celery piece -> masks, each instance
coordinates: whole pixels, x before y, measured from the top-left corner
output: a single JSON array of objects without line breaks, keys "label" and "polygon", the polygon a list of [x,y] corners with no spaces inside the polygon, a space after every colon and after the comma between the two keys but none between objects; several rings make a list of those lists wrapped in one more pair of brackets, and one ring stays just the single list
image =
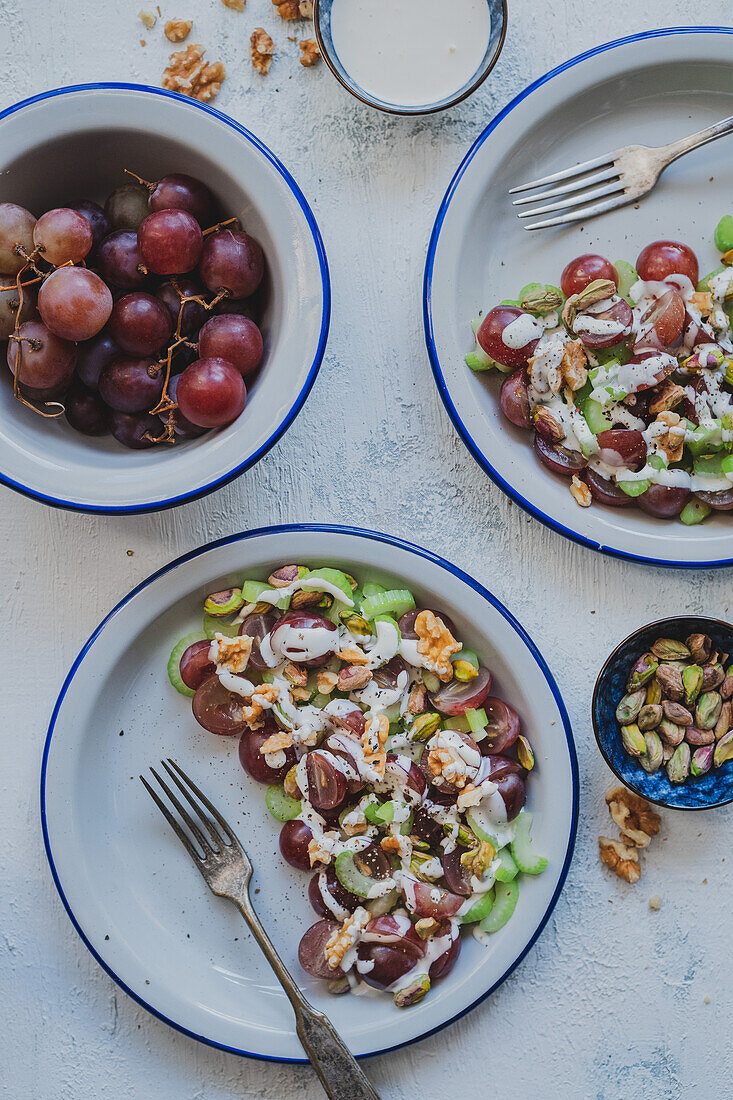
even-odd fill
[{"label": "celery piece", "polygon": [[488,917],[494,905],[494,888],[492,888],[477,898],[465,913],[461,914],[459,918],[462,924],[475,923]]},{"label": "celery piece", "polygon": [[486,728],[488,721],[485,709],[482,708],[478,709],[467,709],[465,713],[465,717],[468,723],[470,731],[476,741],[481,740],[486,736]]},{"label": "celery piece", "polygon": [[727,455],[721,459],[721,471],[726,476],[733,476],[733,455]]},{"label": "celery piece", "polygon": [[626,261],[621,260],[614,263],[619,279],[618,286],[618,293],[623,298],[631,305],[633,304],[629,296],[629,292],[631,288],[638,280],[639,276],[634,266]]},{"label": "celery piece", "polygon": [[491,934],[496,933],[508,922],[515,910],[519,893],[517,881],[513,880],[509,882],[497,882],[494,887],[494,903],[491,912],[481,921],[479,926],[482,931]]},{"label": "celery piece", "polygon": [[509,848],[505,847],[498,852],[496,858],[499,863],[495,873],[496,880],[502,882],[509,882],[516,878],[520,870],[512,856]]},{"label": "celery piece", "polygon": [[582,404],[581,408],[582,414],[589,428],[594,435],[597,435],[604,431],[611,429],[613,425],[613,418],[606,411],[604,406],[594,399],[589,397]]},{"label": "celery piece", "polygon": [[[278,591],[265,582],[253,580],[246,580],[242,583],[241,590],[246,604],[255,604],[259,601],[263,593],[270,593]],[[277,602],[273,606],[278,609],[285,610],[289,607],[291,597],[287,594],[278,598]]]},{"label": "celery piece", "polygon": [[714,232],[714,242],[716,247],[721,253],[725,253],[733,249],[733,216],[726,214],[720,220]]},{"label": "celery piece", "polygon": [[702,501],[692,498],[685,506],[679,514],[679,518],[682,523],[688,526],[696,525],[700,523],[710,514],[712,510],[710,506]]},{"label": "celery piece", "polygon": [[240,625],[237,621],[231,622],[224,622],[219,618],[204,613],[202,627],[205,636],[211,640],[218,633],[228,637],[236,637],[239,633]]},{"label": "celery piece", "polygon": [[300,813],[302,808],[301,801],[288,795],[281,786],[269,786],[265,794],[265,803],[270,813],[277,821],[284,822],[295,819]]},{"label": "celery piece", "polygon": [[707,292],[710,288],[710,280],[715,276],[727,269],[723,266],[720,266],[699,280],[696,289],[699,292]]},{"label": "celery piece", "polygon": [[547,858],[538,854],[532,846],[530,835],[532,823],[532,814],[526,811],[521,811],[515,822],[514,838],[511,843],[511,855],[520,871],[525,873],[535,875],[544,871],[548,864]]},{"label": "celery piece", "polygon": [[365,598],[369,598],[375,595],[380,594],[385,592],[385,588],[378,584],[369,582],[363,585],[363,595]]},{"label": "celery piece", "polygon": [[471,831],[481,840],[491,844],[496,851],[498,845],[495,837],[484,829],[473,811],[469,808],[465,813],[466,822]]},{"label": "celery piece", "polygon": [[[650,487],[651,482],[648,478],[641,481],[617,481],[616,483],[619,488],[628,495],[632,497],[636,497],[642,495]],[[663,469],[665,464],[661,455],[655,454],[648,457],[647,464],[656,469]]]},{"label": "celery piece", "polygon": [[384,591],[367,596],[365,587],[365,599],[362,606],[362,613],[364,617],[371,620],[378,614],[383,615],[390,615],[398,618],[407,612],[415,608],[415,599],[408,590],[394,590]]},{"label": "celery piece", "polygon": [[464,733],[471,733],[471,728],[466,715],[452,716],[444,719],[442,728],[453,730]]},{"label": "celery piece", "polygon": [[173,687],[181,694],[192,698],[196,692],[183,683],[180,673],[180,661],[183,654],[193,643],[207,639],[206,635],[200,632],[186,635],[174,646],[169,658],[167,668],[169,679]]},{"label": "celery piece", "polygon": [[352,601],[352,587],[346,574],[340,570],[328,567],[324,567],[319,569],[310,571],[301,581],[301,589],[312,591],[321,591],[320,585],[323,581],[327,582],[341,590],[349,601]]},{"label": "celery piece", "polygon": [[723,464],[726,456],[719,452],[712,455],[702,455],[694,458],[693,465],[694,473],[706,477],[720,478],[725,476],[725,472],[723,468]]}]

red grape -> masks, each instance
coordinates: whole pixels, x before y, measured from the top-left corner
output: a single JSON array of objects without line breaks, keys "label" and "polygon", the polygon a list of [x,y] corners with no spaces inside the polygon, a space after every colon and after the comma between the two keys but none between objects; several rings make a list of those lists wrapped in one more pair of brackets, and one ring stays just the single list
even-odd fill
[{"label": "red grape", "polygon": [[410,895],[414,890],[414,913],[420,917],[431,917],[437,920],[443,920],[455,915],[463,903],[463,898],[447,890],[442,889],[431,883],[417,882],[410,886]]},{"label": "red grape", "polygon": [[34,316],[36,304],[36,292],[35,287],[27,286],[23,288],[23,307],[18,317],[18,312],[20,305],[20,295],[15,284],[16,280],[16,275],[0,274],[0,287],[7,287],[8,289],[0,291],[0,341],[7,340],[15,330],[17,317],[19,325],[29,320]]},{"label": "red grape", "polygon": [[212,733],[224,736],[238,736],[247,727],[243,715],[243,701],[241,697],[227,690],[221,683],[218,677],[214,675],[205,680],[198,688],[192,700],[192,708],[195,719],[203,728]]},{"label": "red grape", "polygon": [[161,275],[170,275],[186,273],[194,269],[202,257],[203,238],[200,226],[193,216],[182,210],[160,210],[151,214],[143,221],[138,230],[138,242],[143,261],[148,271]]},{"label": "red grape", "polygon": [[109,433],[109,410],[96,393],[79,384],[72,386],[64,400],[66,419],[70,426],[80,433],[91,436],[101,436]]},{"label": "red grape", "polygon": [[249,663],[253,668],[259,671],[265,671],[269,666],[265,663],[260,654],[259,643],[271,630],[275,623],[276,619],[274,612],[268,612],[263,614],[257,613],[250,614],[243,620],[238,634],[254,638],[252,649],[250,654]]},{"label": "red grape", "polygon": [[149,212],[148,203],[149,192],[147,188],[139,184],[131,183],[122,186],[113,191],[108,198],[105,205],[105,213],[114,230],[136,231]]},{"label": "red grape", "polygon": [[182,681],[189,689],[197,690],[206,679],[215,674],[215,665],[209,658],[211,643],[207,638],[192,644],[185,650],[180,659],[179,670]]},{"label": "red grape", "polygon": [[263,342],[261,333],[254,321],[240,315],[219,315],[213,317],[204,324],[199,333],[199,353],[202,358],[221,358],[235,366],[245,378],[260,365],[263,353]]},{"label": "red grape", "polygon": [[99,377],[98,387],[101,398],[112,408],[119,412],[133,413],[151,409],[159,401],[163,391],[164,373],[154,360],[146,358],[125,358],[116,359],[103,369]]},{"label": "red grape", "polygon": [[27,210],[13,203],[0,203],[0,271],[13,275],[17,274],[26,262],[21,252],[30,255],[34,250],[33,231],[37,219]]},{"label": "red grape", "polygon": [[98,386],[99,376],[103,368],[121,355],[120,350],[106,329],[94,338],[79,345],[77,351],[76,371],[82,382],[90,389],[96,390]]},{"label": "red grape", "polygon": [[640,333],[635,346],[655,349],[671,346],[679,339],[683,331],[686,313],[684,299],[676,290],[670,289],[654,302],[645,312],[642,318]]},{"label": "red grape", "polygon": [[599,475],[593,469],[589,468],[586,473],[586,480],[594,500],[612,507],[624,507],[632,504],[632,498],[616,486],[614,482]]},{"label": "red grape", "polygon": [[409,794],[411,804],[415,803],[415,797],[421,801],[426,791],[427,785],[425,777],[418,765],[413,762],[409,762],[409,757],[388,753],[386,759],[385,775],[403,794]]},{"label": "red grape", "polygon": [[[189,335],[200,329],[206,320],[208,312],[204,306],[198,302],[190,301],[183,306],[180,333],[185,336]],[[173,323],[174,331],[177,324],[181,305],[181,299],[172,282],[164,282],[155,291],[156,297],[165,305],[169,312]],[[204,292],[198,283],[189,278],[180,278],[175,281],[183,297],[199,296]]]},{"label": "red grape", "polygon": [[136,291],[126,295],[115,303],[110,319],[110,331],[117,345],[124,351],[133,355],[148,356],[168,345],[171,336],[172,322],[168,309],[158,298],[143,291]]},{"label": "red grape", "polygon": [[[271,633],[271,645],[274,651],[286,659],[310,668],[320,667],[332,657],[332,650],[319,657],[308,659],[306,648],[300,648],[297,637],[293,637],[291,632],[318,629],[336,634],[337,628],[334,623],[315,613],[303,609],[303,611],[290,611],[280,617]],[[337,649],[338,638],[334,637]]]},{"label": "red grape", "polygon": [[[63,388],[67,386],[73,374],[76,357],[76,349],[72,343],[58,337],[39,321],[28,321],[19,327],[18,334],[22,349],[20,355],[19,383],[37,390]],[[8,345],[7,354],[8,365],[14,376],[18,370],[18,340],[11,340]]]},{"label": "red grape", "polygon": [[[182,439],[196,438],[205,433],[207,429],[194,425],[183,416],[179,408],[157,413],[162,424],[167,426],[170,417],[172,416],[173,427],[175,435]],[[174,403],[177,399],[177,392],[178,376],[172,376],[169,380],[168,395]]]},{"label": "red grape", "polygon": [[264,274],[264,257],[260,244],[243,231],[222,229],[207,236],[204,242],[200,266],[200,274],[207,288],[215,294],[225,289],[232,298],[245,298],[253,294],[261,282]]},{"label": "red grape", "polygon": [[415,959],[399,949],[379,944],[368,944],[360,943],[357,949],[357,955],[360,960],[371,961],[374,965],[362,975],[363,980],[370,986],[380,989],[385,989],[401,979],[415,967]]},{"label": "red grape", "polygon": [[110,410],[110,425],[112,434],[118,442],[131,449],[146,449],[154,445],[153,440],[162,434],[160,430],[161,425],[158,417],[145,413],[137,413],[129,414]]},{"label": "red grape", "polygon": [[331,980],[343,976],[343,972],[338,967],[334,969],[330,967],[325,955],[326,944],[334,932],[338,931],[340,925],[332,919],[324,919],[308,928],[301,939],[298,949],[298,955],[301,966],[307,973],[316,978],[326,980]]},{"label": "red grape", "polygon": [[397,655],[384,665],[374,670],[373,674],[373,678],[378,685],[392,690],[396,689],[398,685],[400,675],[408,669],[408,665],[400,655]]},{"label": "red grape", "polygon": [[220,359],[199,359],[186,368],[180,376],[177,391],[177,398],[182,414],[192,423],[205,428],[219,427],[229,424],[240,415],[246,405],[246,389],[241,374],[229,363]]},{"label": "red grape", "polygon": [[247,317],[256,322],[261,311],[257,300],[261,295],[256,294],[248,298],[239,299],[231,298],[225,298],[218,302],[214,308],[215,315],[239,315]]},{"label": "red grape", "polygon": [[120,230],[112,233],[105,237],[99,248],[97,259],[101,275],[109,284],[124,289],[133,289],[141,286],[147,277],[138,245],[137,234],[131,231]]},{"label": "red grape", "polygon": [[[497,306],[490,310],[484,318],[477,334],[478,342],[484,351],[499,364],[509,367],[520,367],[533,355],[542,333],[542,329],[538,323],[531,315],[516,307],[510,306]],[[505,331],[511,326],[517,326],[512,328],[509,334]],[[524,342],[515,347],[520,339]]]},{"label": "red grape", "polygon": [[33,233],[34,244],[50,264],[57,266],[69,263],[75,264],[84,259],[92,248],[93,236],[89,221],[80,213],[69,208],[56,208],[45,213],[37,220]]},{"label": "red grape", "polygon": [[522,775],[524,770],[518,762],[502,755],[490,754],[482,758],[478,776],[474,782],[475,786],[487,779],[496,783],[510,775]]},{"label": "red grape", "polygon": [[600,449],[598,457],[609,466],[618,467],[624,467],[634,470],[642,468],[646,462],[647,454],[647,446],[642,432],[634,429],[609,429],[598,434],[597,441]]},{"label": "red grape", "polygon": [[211,193],[203,183],[193,177],[180,173],[173,173],[161,178],[149,195],[148,206],[151,213],[166,209],[180,209],[190,213],[203,227],[208,223],[211,211]]},{"label": "red grape", "polygon": [[462,946],[462,940],[459,934],[455,934],[450,947],[432,963],[429,969],[429,977],[432,982],[447,976],[453,968],[460,954]]},{"label": "red grape", "polygon": [[[323,873],[325,877],[324,889],[333,899],[338,906],[352,912],[362,904],[363,900],[345,889],[340,882],[332,865],[329,865]],[[333,919],[334,913],[328,907],[323,898],[319,881],[321,872],[317,872],[312,878],[309,884],[308,894],[311,904],[318,915],[327,919]]]},{"label": "red grape", "polygon": [[536,433],[534,439],[534,448],[537,455],[543,463],[554,472],[569,478],[587,465],[587,460],[580,452],[572,451],[559,445],[553,445],[549,443],[540,435]]},{"label": "red grape", "polygon": [[68,208],[77,212],[84,216],[89,223],[93,236],[92,251],[96,250],[106,236],[110,234],[111,226],[102,208],[98,204],[88,200],[78,200],[68,203]]},{"label": "red grape", "polygon": [[365,945],[377,944],[398,949],[415,960],[422,958],[426,955],[426,943],[421,939],[414,926],[404,915],[388,913],[373,918],[368,924],[362,935],[361,943]]},{"label": "red grape", "polygon": [[511,774],[497,781],[498,792],[504,801],[508,821],[514,820],[525,805],[526,799],[526,786],[524,781],[519,775]]},{"label": "red grape", "polygon": [[462,715],[467,710],[481,707],[491,688],[491,673],[486,667],[480,667],[475,678],[467,682],[462,682],[455,679],[430,696],[434,706],[440,713],[451,716]]},{"label": "red grape", "polygon": [[329,713],[329,719],[332,725],[350,732],[356,735],[357,739],[361,740],[365,730],[366,720],[364,713],[357,704],[353,704],[350,710],[344,709],[343,713]]},{"label": "red grape", "polygon": [[[619,299],[601,312],[596,312],[593,307],[584,313],[578,314],[573,325],[575,332],[585,345],[591,348],[604,348],[613,346],[629,335],[631,331],[633,322],[633,312],[629,304],[623,299]],[[604,333],[593,331],[597,322],[609,322],[614,331]]]},{"label": "red grape", "polygon": [[311,866],[308,851],[308,846],[313,837],[312,831],[308,825],[296,818],[285,823],[280,833],[279,840],[279,847],[284,859],[292,866],[301,870],[310,870]]},{"label": "red grape", "polygon": [[675,516],[681,512],[691,495],[689,490],[675,487],[652,484],[646,491],[635,499],[639,507],[647,514],[660,518],[667,518]]},{"label": "red grape", "polygon": [[618,289],[618,275],[615,267],[601,255],[588,253],[580,255],[568,263],[562,272],[561,281],[561,289],[567,297],[578,294],[588,286],[591,282],[602,279],[613,281]]},{"label": "red grape", "polygon": [[306,759],[306,772],[308,784],[308,798],[312,806],[319,812],[332,810],[338,808],[344,800],[347,794],[347,783],[345,775],[335,764],[333,758],[329,753],[319,750],[308,752]]},{"label": "red grape", "polygon": [[50,274],[43,283],[38,296],[38,309],[44,323],[53,333],[65,339],[80,342],[95,336],[106,325],[112,310],[113,300],[109,289],[99,276],[86,268],[62,267]]},{"label": "red grape", "polygon": [[279,731],[273,720],[268,720],[262,729],[254,731],[245,731],[242,735],[239,745],[239,759],[244,770],[254,779],[258,782],[272,785],[278,783],[282,783],[291,767],[296,763],[295,751],[292,746],[284,750],[285,760],[283,764],[274,768],[269,765],[265,756],[261,751],[262,744],[272,735]]},{"label": "red grape", "polygon": [[456,846],[451,852],[443,854],[442,859],[443,872],[449,889],[456,895],[469,896],[474,892],[471,883],[472,872],[462,864],[461,859],[464,849]]},{"label": "red grape", "polygon": [[681,274],[687,276],[695,286],[699,279],[699,267],[697,258],[693,250],[683,243],[664,240],[649,243],[640,253],[636,263],[636,268],[640,278],[645,281],[661,281],[673,274]]},{"label": "red grape", "polygon": [[502,753],[517,741],[521,726],[519,716],[514,708],[498,697],[488,697],[482,703],[488,719],[486,728],[487,734],[479,743],[480,752],[487,756],[491,756]]},{"label": "red grape", "polygon": [[727,511],[733,509],[733,488],[716,492],[698,491],[694,494],[697,499],[706,504],[716,511]]},{"label": "red grape", "polygon": [[521,428],[531,428],[531,414],[527,383],[526,371],[524,367],[521,367],[503,380],[499,400],[501,410],[505,417],[514,425]]}]

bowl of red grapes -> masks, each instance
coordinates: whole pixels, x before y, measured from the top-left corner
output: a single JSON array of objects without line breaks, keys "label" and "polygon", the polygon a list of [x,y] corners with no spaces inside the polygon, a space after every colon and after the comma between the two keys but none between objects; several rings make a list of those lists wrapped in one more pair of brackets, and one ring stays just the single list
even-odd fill
[{"label": "bowl of red grapes", "polygon": [[[321,359],[326,284],[318,234],[286,172],[240,131],[173,100],[139,93],[132,100],[153,105],[148,129],[167,124],[157,114],[174,112],[177,130],[192,121],[210,156],[228,157],[226,174],[205,161],[199,143],[193,150],[170,138],[151,156],[155,133],[129,129],[111,144],[109,132],[96,150],[93,128],[47,142],[14,159],[6,148],[0,197],[0,311],[5,437],[17,454],[5,470],[0,439],[0,470],[9,484],[50,501],[95,510],[138,510],[180,502],[217,486],[250,465],[287,426],[303,399]],[[320,276],[306,301],[300,301],[297,284],[307,274],[287,252],[298,250],[298,233],[310,249],[299,265],[312,264]],[[102,99],[113,117],[121,112],[123,92],[109,89]],[[23,109],[0,122],[19,144]],[[98,107],[93,96],[82,96],[78,103],[92,127]],[[48,166],[42,180],[26,183],[32,163]],[[228,175],[238,161],[243,181],[240,188]]]}]

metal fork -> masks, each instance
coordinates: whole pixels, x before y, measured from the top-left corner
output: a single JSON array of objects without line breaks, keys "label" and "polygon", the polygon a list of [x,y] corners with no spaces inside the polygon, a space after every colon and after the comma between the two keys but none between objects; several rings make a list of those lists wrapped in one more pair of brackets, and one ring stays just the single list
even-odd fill
[{"label": "metal fork", "polygon": [[[562,185],[514,200],[513,206],[523,206],[540,200],[544,204],[518,213],[520,220],[552,212],[553,217],[523,226],[527,230],[535,230],[582,220],[638,200],[653,188],[662,172],[670,163],[692,150],[733,131],[733,116],[696,133],[665,146],[655,147],[631,145],[511,189],[508,194],[515,194],[567,180]],[[546,199],[559,199],[553,202],[544,203]],[[565,210],[570,212],[563,214],[554,213]]]},{"label": "metal fork", "polygon": [[378,1096],[327,1017],[308,1002],[279,956],[253,907],[249,894],[249,886],[253,871],[252,864],[232,830],[222,816],[198,787],[171,758],[160,763],[201,823],[197,823],[165,780],[151,767],[152,774],[186,826],[187,832],[158,794],[141,774],[140,779],[193,860],[208,886],[215,895],[229,899],[237,906],[275,973],[294,1009],[298,1036],[330,1100],[380,1100]]}]

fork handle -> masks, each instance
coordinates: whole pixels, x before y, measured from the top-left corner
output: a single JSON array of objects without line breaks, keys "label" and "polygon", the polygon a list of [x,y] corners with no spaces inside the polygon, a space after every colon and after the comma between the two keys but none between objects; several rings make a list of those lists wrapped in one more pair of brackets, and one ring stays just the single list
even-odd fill
[{"label": "fork handle", "polygon": [[305,997],[277,952],[245,892],[243,896],[233,899],[270,964],[292,1005],[295,1013],[297,1034],[330,1100],[381,1100],[326,1015],[315,1009]]},{"label": "fork handle", "polygon": [[733,132],[733,115],[695,133],[670,144],[659,148],[659,152],[663,154],[665,166],[690,151],[729,133]]}]

